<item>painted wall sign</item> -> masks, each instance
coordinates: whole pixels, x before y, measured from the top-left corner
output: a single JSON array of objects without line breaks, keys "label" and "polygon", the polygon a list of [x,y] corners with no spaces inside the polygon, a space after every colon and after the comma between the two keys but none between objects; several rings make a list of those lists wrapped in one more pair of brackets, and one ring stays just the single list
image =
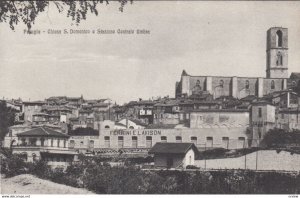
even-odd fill
[{"label": "painted wall sign", "polygon": [[134,135],[132,136],[145,135],[154,136],[158,135],[159,136],[161,135],[161,131],[159,130],[113,130],[115,131],[110,131],[110,135]]}]

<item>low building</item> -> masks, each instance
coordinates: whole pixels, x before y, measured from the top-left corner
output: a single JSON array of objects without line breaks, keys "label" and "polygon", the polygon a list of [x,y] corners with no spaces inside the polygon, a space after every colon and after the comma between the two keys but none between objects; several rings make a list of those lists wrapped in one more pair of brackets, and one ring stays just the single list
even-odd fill
[{"label": "low building", "polygon": [[247,127],[249,126],[250,118],[250,113],[248,109],[202,109],[200,110],[194,110],[190,112],[190,128],[205,128],[206,126],[210,126],[217,125],[215,126],[234,127]]},{"label": "low building", "polygon": [[247,137],[251,135],[247,127],[230,127],[212,126],[208,126],[205,128],[197,128],[193,129],[189,128],[175,129],[138,129],[114,130],[108,129],[100,130],[99,139],[99,148],[103,148],[120,149],[127,148],[150,149],[154,145],[161,142],[180,143],[193,143],[201,150],[217,148],[233,149],[246,148],[252,146],[249,143],[249,137]]},{"label": "low building", "polygon": [[29,125],[25,125],[25,124],[23,125],[16,125],[9,127],[9,131],[4,138],[4,140],[3,147],[8,148],[12,145],[16,145],[18,141],[18,136],[16,135],[25,131],[27,131],[31,129],[31,126]]},{"label": "low building", "polygon": [[189,165],[194,165],[195,157],[198,153],[198,149],[196,147],[193,143],[157,143],[150,149],[149,154],[154,154],[154,166],[157,168],[185,168]]},{"label": "low building", "polygon": [[44,124],[49,123],[49,114],[43,113],[36,113],[32,115],[33,120],[32,121],[33,124],[36,125]]},{"label": "low building", "polygon": [[21,154],[25,161],[30,162],[38,161],[39,160],[43,160],[47,162],[47,164],[53,167],[62,167],[64,168],[72,163],[76,158],[77,154],[74,149],[68,148],[68,142],[69,136],[63,133],[54,130],[47,127],[39,127],[17,134],[18,138],[18,143],[12,146],[12,152],[15,154]]},{"label": "low building", "polygon": [[252,102],[251,112],[252,110],[251,117],[252,137],[251,136],[252,142],[252,146],[254,146],[259,145],[261,141],[268,131],[276,126],[276,107],[268,102],[266,101],[258,101],[253,103]]},{"label": "low building", "polygon": [[33,115],[39,113],[41,113],[42,109],[42,106],[46,104],[47,103],[43,101],[30,101],[26,102],[23,102],[23,108],[22,108],[24,112],[24,121],[27,122],[33,122]]}]

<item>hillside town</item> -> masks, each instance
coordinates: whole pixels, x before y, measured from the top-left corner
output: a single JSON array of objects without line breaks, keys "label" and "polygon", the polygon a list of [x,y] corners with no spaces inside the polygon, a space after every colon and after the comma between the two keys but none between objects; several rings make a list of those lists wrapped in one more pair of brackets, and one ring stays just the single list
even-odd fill
[{"label": "hillside town", "polygon": [[[14,125],[9,127],[9,131],[2,142],[2,147],[12,149],[12,152],[22,155],[25,160],[31,162],[43,159],[50,165],[55,167],[68,165],[77,160],[78,153],[88,156],[117,156],[121,153],[132,157],[141,156],[156,155],[154,162],[155,167],[184,168],[190,165],[195,165],[195,152],[218,148],[230,150],[257,147],[262,146],[261,142],[268,131],[275,128],[291,131],[300,129],[299,107],[300,99],[300,73],[293,72],[288,76],[288,29],[280,27],[272,27],[267,32],[267,54],[266,77],[206,76],[190,75],[187,71],[183,70],[178,82],[175,83],[175,93],[174,97],[167,96],[154,98],[147,100],[141,98],[119,105],[111,98],[89,99],[82,95],[77,97],[61,96],[52,96],[43,100],[35,101],[26,101],[22,99],[8,99],[4,98],[0,101],[14,111]],[[167,155],[175,156],[174,158],[166,157]],[[179,155],[184,157],[178,160]]]}]

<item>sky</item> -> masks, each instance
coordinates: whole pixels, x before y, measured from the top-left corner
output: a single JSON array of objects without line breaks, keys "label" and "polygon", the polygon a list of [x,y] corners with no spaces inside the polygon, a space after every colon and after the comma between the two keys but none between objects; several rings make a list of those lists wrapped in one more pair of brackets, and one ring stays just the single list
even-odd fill
[{"label": "sky", "polygon": [[0,23],[0,98],[21,98],[26,101],[43,100],[51,96],[67,96],[74,97],[83,95],[85,99],[110,98],[120,104],[141,98],[146,99],[159,96],[166,96],[175,97],[175,82],[180,80],[180,76],[183,68],[191,75],[211,75],[234,76],[265,77],[266,61],[266,32],[270,27],[277,26],[288,28],[289,40],[289,72],[300,72],[300,2],[293,2],[232,1],[228,2],[216,1],[136,1],[132,4],[127,4],[123,12],[119,12],[119,2],[113,2],[98,6],[99,16],[89,14],[86,21],[82,21],[78,26],[72,24],[71,19],[66,17],[66,13],[59,14],[52,4],[46,12],[39,15],[32,29],[41,31],[71,29],[116,29],[145,29],[150,30],[150,34],[139,35],[99,34],[81,34],[55,35],[46,33],[39,35],[28,35],[23,33],[25,26],[19,24],[13,32],[6,23]]}]

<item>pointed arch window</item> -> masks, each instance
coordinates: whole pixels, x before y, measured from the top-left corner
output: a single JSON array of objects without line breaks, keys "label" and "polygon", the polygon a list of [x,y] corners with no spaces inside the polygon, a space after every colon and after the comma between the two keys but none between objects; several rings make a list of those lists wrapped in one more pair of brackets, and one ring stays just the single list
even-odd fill
[{"label": "pointed arch window", "polygon": [[245,83],[245,89],[249,89],[249,80],[246,80]]},{"label": "pointed arch window", "polygon": [[271,82],[271,89],[275,89],[275,83],[273,79]]},{"label": "pointed arch window", "polygon": [[279,29],[276,33],[276,47],[282,47],[282,33]]},{"label": "pointed arch window", "polygon": [[281,52],[279,52],[277,53],[276,64],[278,66],[282,66],[283,62],[283,58]]},{"label": "pointed arch window", "polygon": [[224,81],[222,80],[219,81],[219,85],[222,89],[224,86]]}]

